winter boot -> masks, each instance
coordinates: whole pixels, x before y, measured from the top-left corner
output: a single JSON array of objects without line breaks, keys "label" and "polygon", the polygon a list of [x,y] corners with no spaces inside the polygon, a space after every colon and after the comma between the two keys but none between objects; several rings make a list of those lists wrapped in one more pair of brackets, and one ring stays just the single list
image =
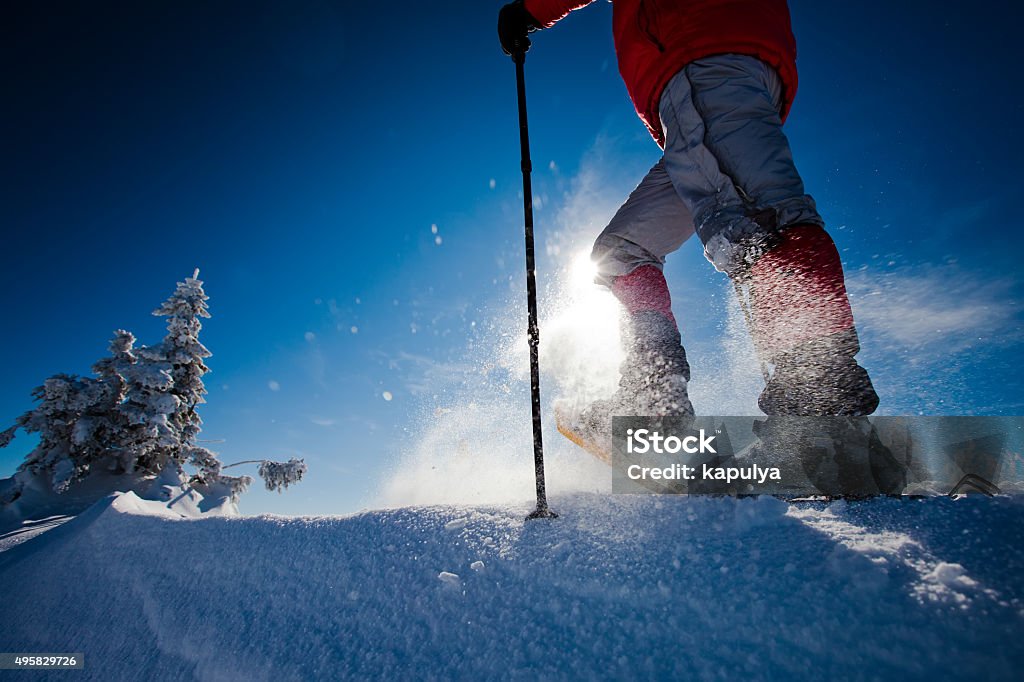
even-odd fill
[{"label": "winter boot", "polygon": [[612,416],[649,416],[660,417],[691,416],[694,412],[687,393],[690,370],[677,325],[671,311],[669,292],[663,274],[655,266],[642,266],[626,276],[616,278],[611,289],[628,313],[626,333],[627,356],[620,368],[619,387],[611,398],[593,403],[581,415],[583,428],[588,432],[606,434],[610,437]]},{"label": "winter boot", "polygon": [[687,386],[690,376],[690,370],[679,332],[674,320],[654,311],[642,311],[629,316],[629,337],[627,358],[620,367],[619,387],[612,399],[624,411],[620,414],[643,416],[687,416],[693,414],[693,409],[688,397]]},{"label": "winter boot", "polygon": [[782,476],[775,489],[758,491],[787,495],[824,495],[832,497],[859,498],[875,495],[900,495],[907,486],[908,462],[898,449],[887,446],[867,417],[857,416],[810,418],[774,415],[753,425],[758,439],[751,449],[750,459],[762,462],[764,466],[778,466]]},{"label": "winter boot", "polygon": [[760,409],[768,415],[801,415],[861,416],[872,413],[879,402],[867,373],[854,358],[860,347],[846,291],[840,257],[833,241],[821,226],[799,225],[787,229],[779,235],[779,241],[755,262],[742,278],[750,290],[750,304],[755,344],[763,360],[774,365],[774,371],[758,401]]}]

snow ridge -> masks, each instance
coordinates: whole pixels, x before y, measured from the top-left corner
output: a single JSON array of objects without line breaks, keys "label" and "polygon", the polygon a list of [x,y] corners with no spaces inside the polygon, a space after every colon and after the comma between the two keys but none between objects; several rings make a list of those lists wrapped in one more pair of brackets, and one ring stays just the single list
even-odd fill
[{"label": "snow ridge", "polygon": [[990,679],[1014,679],[1024,659],[1019,643],[1024,621],[1024,504],[1014,498],[908,501],[886,500],[794,507],[771,497],[751,499],[578,495],[553,498],[560,519],[523,523],[530,504],[496,507],[445,506],[368,512],[348,517],[184,517],[156,502],[127,494],[111,496],[73,520],[0,554],[0,651],[84,651],[86,679],[317,680],[373,677],[547,679],[610,677],[708,679],[946,677],[951,669],[984,670]]}]

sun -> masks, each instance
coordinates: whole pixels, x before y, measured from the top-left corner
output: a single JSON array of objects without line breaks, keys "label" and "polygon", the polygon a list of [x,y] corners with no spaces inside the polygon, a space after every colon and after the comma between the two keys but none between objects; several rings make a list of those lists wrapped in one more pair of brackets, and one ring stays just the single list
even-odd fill
[{"label": "sun", "polygon": [[569,285],[574,293],[579,292],[586,291],[595,287],[595,278],[597,275],[597,265],[591,260],[589,252],[583,251],[574,256],[569,267],[568,278]]}]

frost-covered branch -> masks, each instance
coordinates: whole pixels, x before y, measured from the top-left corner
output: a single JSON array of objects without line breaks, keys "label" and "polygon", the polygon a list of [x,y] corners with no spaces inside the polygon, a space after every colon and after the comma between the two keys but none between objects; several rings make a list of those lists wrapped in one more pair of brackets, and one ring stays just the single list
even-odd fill
[{"label": "frost-covered branch", "polygon": [[287,462],[277,462],[270,460],[247,460],[225,465],[220,469],[225,469],[246,464],[258,464],[257,473],[263,480],[268,491],[281,491],[291,485],[299,482],[307,472],[307,466],[302,459],[292,458]]},{"label": "frost-covered branch", "polygon": [[277,490],[279,493],[290,485],[299,482],[307,471],[307,467],[303,460],[293,458],[284,463],[269,461],[265,461],[258,467],[258,474],[264,481],[266,489],[270,491]]}]

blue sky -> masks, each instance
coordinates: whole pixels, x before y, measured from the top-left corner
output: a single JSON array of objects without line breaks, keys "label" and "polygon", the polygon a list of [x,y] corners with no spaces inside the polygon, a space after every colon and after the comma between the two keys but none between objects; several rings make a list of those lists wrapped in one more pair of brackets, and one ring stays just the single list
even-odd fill
[{"label": "blue sky", "polygon": [[[163,322],[148,313],[198,266],[214,313],[201,337],[212,352],[205,434],[225,460],[306,456],[311,478],[282,496],[255,491],[242,500],[244,512],[342,513],[374,504],[383,477],[424,440],[423,429],[439,411],[481,400],[494,382],[473,383],[523,314],[520,187],[513,65],[497,46],[494,28],[499,2],[350,4],[261,2],[25,5],[9,12],[8,64],[2,157],[5,248],[0,255],[5,380],[0,391],[0,421],[9,422],[31,406],[29,391],[54,372],[86,373],[117,327],[129,328],[144,342],[158,342]],[[887,414],[1019,414],[1024,411],[1021,370],[1020,161],[1023,157],[1020,11],[1008,2],[978,11],[976,3],[820,3],[792,0],[802,86],[787,127],[800,170],[843,252],[864,343],[862,359],[874,375]],[[527,66],[544,314],[557,307],[556,279],[660,154],[635,116],[616,71],[608,3],[598,2],[536,37]],[[665,267],[695,371],[718,397],[736,383],[719,361],[731,303],[725,283],[690,242]],[[507,382],[516,439],[530,431],[522,374],[512,368]],[[0,476],[12,473],[33,442],[22,436],[0,454]],[[734,405],[709,397],[704,412]]]}]

